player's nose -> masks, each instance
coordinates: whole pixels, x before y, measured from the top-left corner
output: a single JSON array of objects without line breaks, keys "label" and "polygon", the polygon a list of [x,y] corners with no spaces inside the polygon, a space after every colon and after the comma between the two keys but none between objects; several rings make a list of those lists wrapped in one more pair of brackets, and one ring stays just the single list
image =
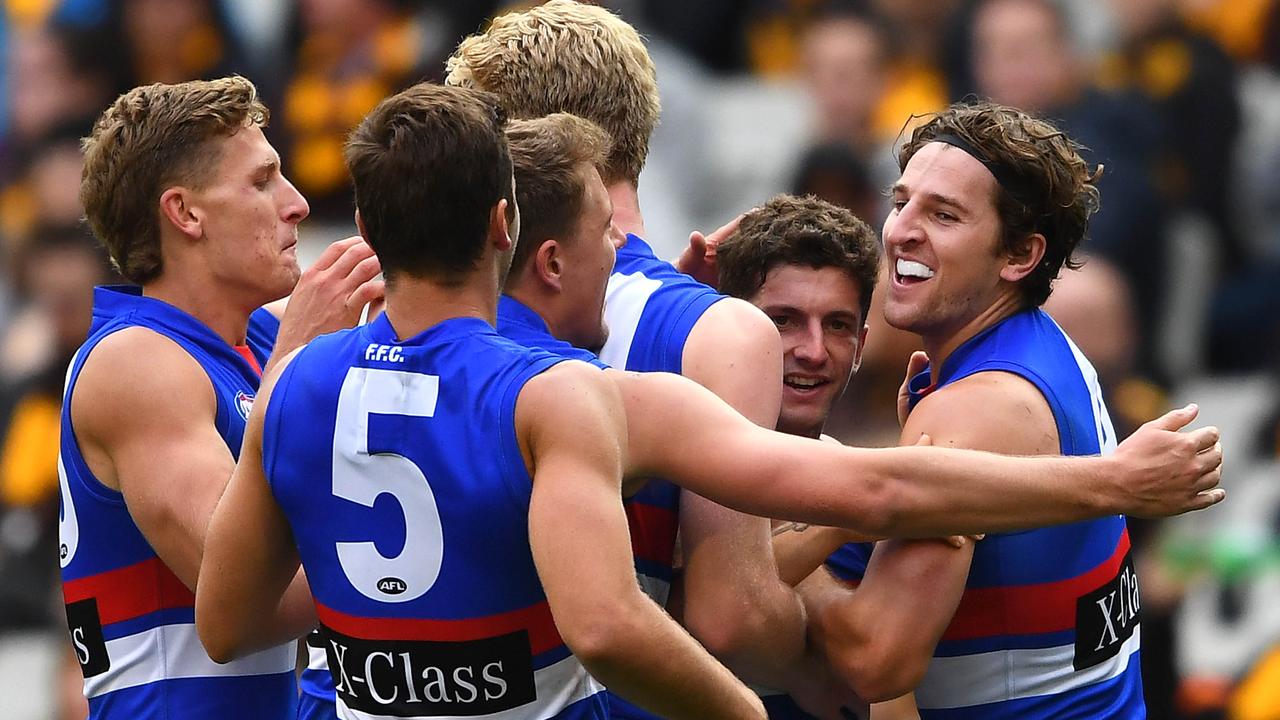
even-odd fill
[{"label": "player's nose", "polygon": [[825,363],[828,357],[820,325],[815,326],[815,322],[806,325],[793,349],[793,354],[797,360],[810,365],[821,365]]},{"label": "player's nose", "polygon": [[284,195],[281,206],[282,215],[286,222],[295,224],[299,223],[308,216],[310,211],[309,204],[305,198],[292,183],[284,179]]}]

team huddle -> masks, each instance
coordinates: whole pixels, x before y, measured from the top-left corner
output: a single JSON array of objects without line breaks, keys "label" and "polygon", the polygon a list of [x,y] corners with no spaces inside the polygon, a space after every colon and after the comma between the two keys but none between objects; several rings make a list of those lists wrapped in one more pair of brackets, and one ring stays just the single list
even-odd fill
[{"label": "team huddle", "polygon": [[[82,195],[88,221],[129,286],[96,288],[93,328],[68,371],[62,420],[60,559],[69,630],[93,718],[955,718],[1145,718],[1139,669],[1140,604],[1124,515],[1159,517],[1205,508],[1223,499],[1217,430],[1186,430],[1195,407],[1172,411],[1119,442],[1090,363],[1041,307],[1098,205],[1097,175],[1065,135],[1016,109],[987,104],[954,106],[918,125],[901,146],[892,209],[880,236],[848,210],[811,197],[776,196],[708,237],[698,235],[674,266],[647,246],[636,186],[659,113],[654,67],[636,30],[600,7],[555,1],[501,17],[455,50],[444,86],[424,82],[383,100],[349,136],[344,159],[354,186],[358,235],[332,244],[305,273],[297,266],[297,227],[309,211],[261,130],[270,115],[244,77],[134,88],[105,111],[86,140]],[[870,302],[883,262],[885,319],[922,339],[898,400],[902,448],[847,448],[821,435],[829,412],[860,363]]]}]

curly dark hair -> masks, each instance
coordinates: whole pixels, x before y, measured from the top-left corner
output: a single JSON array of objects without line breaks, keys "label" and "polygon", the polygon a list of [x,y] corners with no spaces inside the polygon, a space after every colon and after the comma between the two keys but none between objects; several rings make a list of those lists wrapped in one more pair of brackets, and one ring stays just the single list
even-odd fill
[{"label": "curly dark hair", "polygon": [[865,222],[848,210],[811,195],[801,197],[781,194],[745,214],[737,229],[720,243],[716,251],[720,293],[744,299],[753,298],[763,285],[769,272],[779,265],[795,265],[813,268],[835,267],[845,271],[859,286],[861,315],[866,318],[878,276],[880,245],[877,235]]},{"label": "curly dark hair", "polygon": [[1081,265],[1072,255],[1086,236],[1089,218],[1099,207],[1100,198],[1096,184],[1103,172],[1103,166],[1090,167],[1079,153],[1084,148],[1048,122],[1011,107],[986,102],[954,105],[915,128],[898,155],[899,168],[903,170],[919,148],[947,134],[961,140],[977,152],[976,158],[995,171],[998,178],[995,203],[1002,229],[1001,248],[1014,253],[1029,235],[1040,232],[1047,240],[1042,262],[1020,283],[1023,297],[1030,306],[1041,306],[1051,293],[1051,285],[1063,266],[1077,270]]}]

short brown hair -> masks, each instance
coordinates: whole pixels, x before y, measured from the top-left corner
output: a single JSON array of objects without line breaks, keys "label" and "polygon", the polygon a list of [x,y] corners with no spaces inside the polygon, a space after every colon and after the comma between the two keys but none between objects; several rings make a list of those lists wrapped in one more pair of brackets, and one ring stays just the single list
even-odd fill
[{"label": "short brown hair", "polygon": [[543,118],[513,121],[507,129],[516,180],[516,192],[521,214],[521,237],[514,255],[510,277],[516,277],[542,241],[552,238],[561,239],[573,233],[581,212],[585,187],[579,170],[586,164],[602,171],[611,144],[607,133],[594,123],[566,113],[556,113]]},{"label": "short brown hair", "polygon": [[1100,196],[1095,182],[1102,176],[1103,166],[1090,167],[1080,154],[1081,146],[1051,124],[1014,108],[986,102],[954,105],[915,128],[909,140],[903,144],[897,160],[902,170],[919,149],[941,136],[950,135],[967,144],[981,156],[975,158],[999,171],[994,201],[1001,225],[1001,248],[1007,252],[1016,251],[1023,240],[1036,232],[1046,237],[1045,255],[1037,267],[1020,283],[1023,299],[1032,306],[1042,305],[1051,293],[1051,285],[1063,266],[1076,270],[1082,265],[1071,257],[1087,233],[1089,217],[1099,208]]},{"label": "short brown hair", "polygon": [[400,273],[431,277],[446,284],[461,280],[455,276],[472,271],[483,253],[491,209],[502,199],[511,200],[512,164],[504,131],[507,119],[495,95],[481,91],[420,83],[381,101],[351,133],[345,149],[345,161],[354,183],[356,203],[371,247],[375,250],[388,280]]},{"label": "short brown hair", "polygon": [[270,113],[259,99],[255,86],[244,77],[234,76],[214,80],[142,86],[121,95],[97,120],[90,135],[81,142],[85,159],[79,196],[91,229],[107,249],[114,266],[128,281],[142,285],[159,277],[162,271],[158,201],[165,189],[179,183],[199,188],[207,180],[222,157],[213,140],[230,136],[249,125],[266,126]]},{"label": "short brown hair", "polygon": [[811,195],[801,197],[781,194],[745,214],[736,231],[722,241],[716,251],[720,292],[748,300],[758,293],[771,270],[782,265],[794,265],[813,268],[836,267],[858,283],[860,308],[865,322],[877,280],[881,253],[879,241],[874,231],[862,220],[848,210]]},{"label": "short brown hair", "polygon": [[649,139],[659,119],[660,109],[655,68],[639,34],[632,26],[603,8],[566,0],[552,0],[543,5],[497,17],[485,32],[465,39],[447,62],[446,84],[478,87],[498,94],[513,117],[534,118],[558,112],[568,112],[596,123],[609,133],[614,143],[606,168],[602,173],[605,182],[637,181],[648,153]]}]

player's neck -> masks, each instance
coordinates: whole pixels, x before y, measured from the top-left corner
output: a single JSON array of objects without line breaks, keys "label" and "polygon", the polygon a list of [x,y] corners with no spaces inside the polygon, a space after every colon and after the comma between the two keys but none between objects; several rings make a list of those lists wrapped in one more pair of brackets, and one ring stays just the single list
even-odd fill
[{"label": "player's neck", "polygon": [[401,274],[387,280],[385,313],[399,340],[413,337],[433,326],[450,319],[461,318],[479,318],[495,326],[498,294],[495,282],[477,273],[461,285],[443,284],[430,279]]},{"label": "player's neck", "polygon": [[613,205],[613,222],[624,233],[637,235],[642,238],[647,238],[639,203],[637,185],[632,181],[620,180],[609,185],[607,189]]},{"label": "player's neck", "polygon": [[519,302],[539,317],[547,326],[552,335],[557,337],[554,329],[560,324],[558,315],[555,309],[556,304],[551,294],[540,290],[535,281],[526,275],[516,284],[508,283],[504,293]]},{"label": "player's neck", "polygon": [[169,304],[191,315],[209,328],[231,346],[244,345],[249,316],[259,305],[240,302],[222,285],[199,278],[194,278],[175,267],[168,267],[161,277],[143,286],[143,295]]},{"label": "player's neck", "polygon": [[998,323],[1023,309],[1025,305],[1020,294],[1015,286],[1011,286],[998,296],[994,302],[970,318],[951,327],[928,332],[921,335],[923,347],[930,359],[931,373],[931,381],[937,382],[944,363],[955,350],[982,331]]}]

